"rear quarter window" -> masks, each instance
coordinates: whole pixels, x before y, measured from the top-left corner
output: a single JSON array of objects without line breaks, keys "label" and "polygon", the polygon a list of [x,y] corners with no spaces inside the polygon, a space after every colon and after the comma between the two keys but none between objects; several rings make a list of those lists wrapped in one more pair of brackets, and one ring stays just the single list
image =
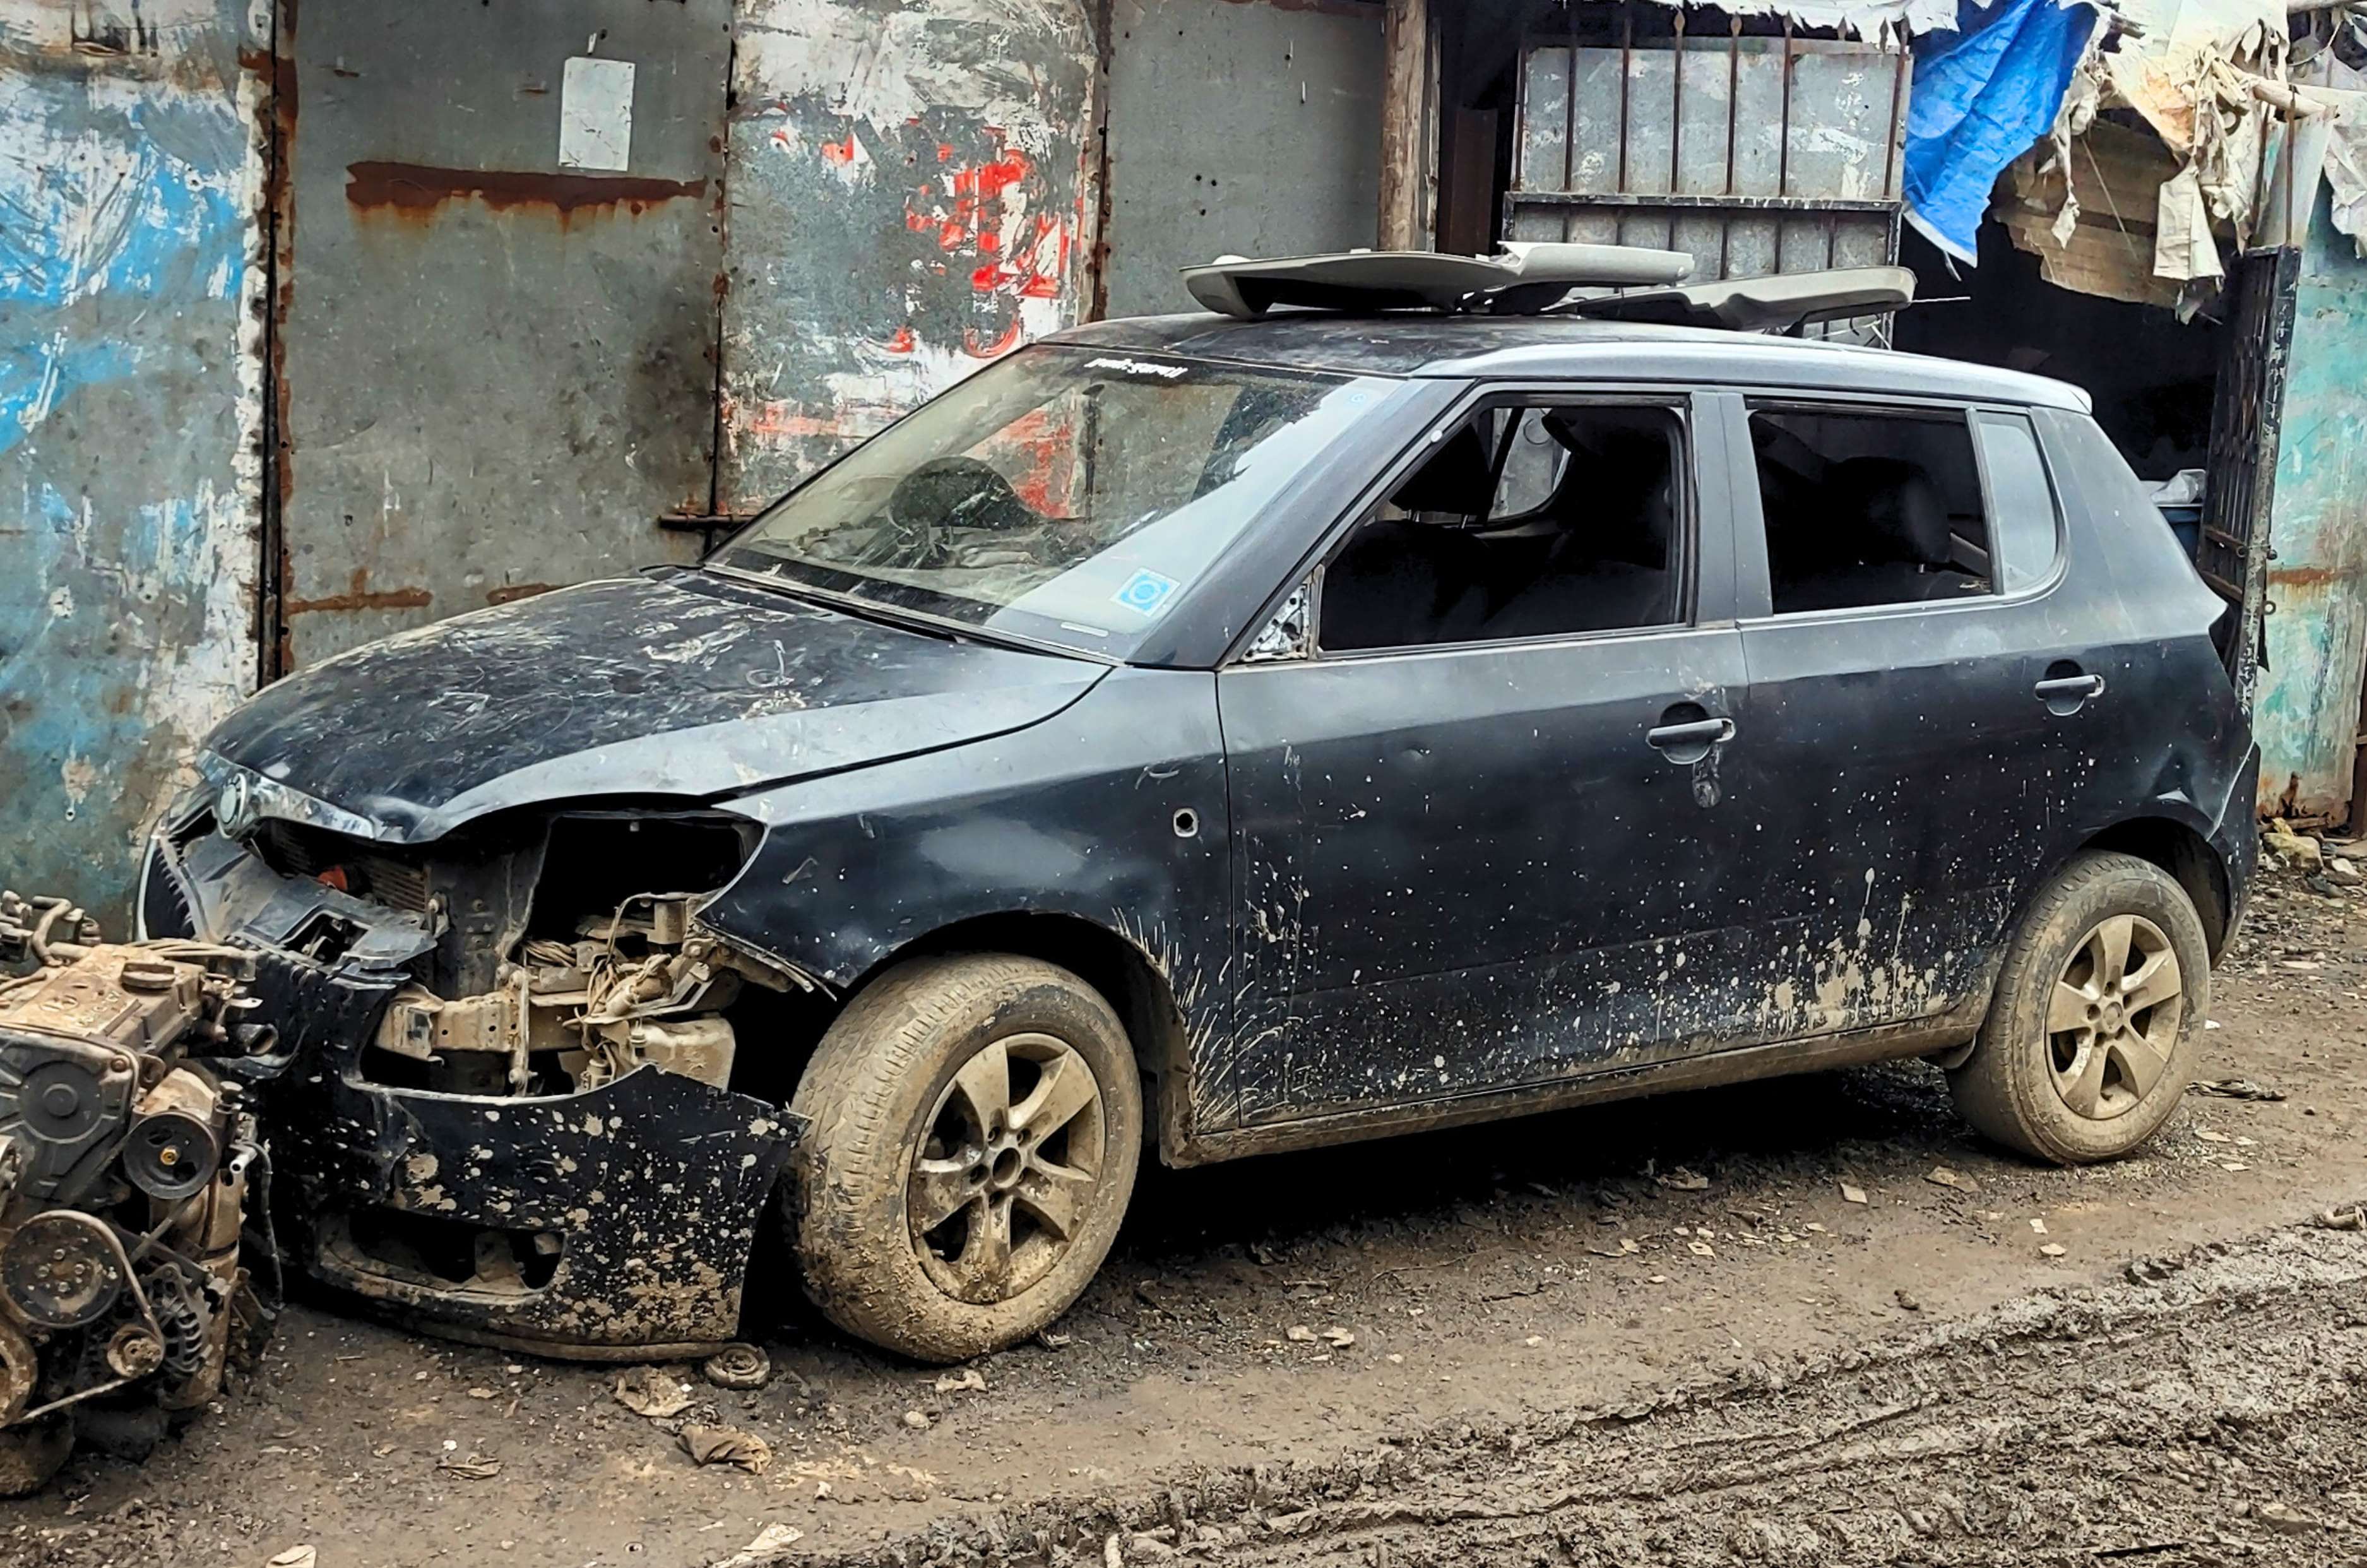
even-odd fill
[{"label": "rear quarter window", "polygon": [[2042,583],[2054,572],[2060,550],[2059,512],[2055,494],[2033,432],[2027,416],[1982,411],[1974,415],[1973,430],[1984,477],[1992,540],[1993,570],[1999,592],[2012,593]]}]

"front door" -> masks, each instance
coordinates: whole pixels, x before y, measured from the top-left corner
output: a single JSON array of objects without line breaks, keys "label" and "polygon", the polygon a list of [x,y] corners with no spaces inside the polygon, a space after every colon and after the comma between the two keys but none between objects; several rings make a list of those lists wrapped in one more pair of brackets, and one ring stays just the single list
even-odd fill
[{"label": "front door", "polygon": [[1738,633],[1730,620],[1723,461],[1703,466],[1691,407],[1682,401],[1574,402],[1504,394],[1433,432],[1330,556],[1314,582],[1313,643],[1304,655],[1229,667],[1218,678],[1236,845],[1239,1030],[1230,1082],[1215,1097],[1234,1124],[1297,1119],[1542,1083],[1675,1051],[1727,1005],[1724,952],[1737,939],[1726,883],[1743,844],[1724,754],[1749,742]]}]

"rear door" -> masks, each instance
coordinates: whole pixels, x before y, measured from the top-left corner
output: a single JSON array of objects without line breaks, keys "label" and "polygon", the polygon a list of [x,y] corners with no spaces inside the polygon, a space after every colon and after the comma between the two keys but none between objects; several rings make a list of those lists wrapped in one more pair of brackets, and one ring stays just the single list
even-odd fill
[{"label": "rear door", "polygon": [[[1752,850],[1724,767],[1749,736],[1731,596],[1723,431],[1702,427],[1689,399],[1505,393],[1435,429],[1386,482],[1293,610],[1313,635],[1297,650],[1292,615],[1218,678],[1236,847],[1239,1031],[1232,1082],[1217,1097],[1236,1123],[1288,1120],[1539,1084],[1672,1052],[1730,1006],[1728,951],[1739,926],[1727,880]],[[1546,414],[1588,433],[1584,462],[1555,458],[1535,437]],[[1652,543],[1664,527],[1654,494],[1671,503],[1665,557]]]},{"label": "rear door", "polygon": [[2115,738],[2129,722],[2114,654],[2087,617],[2068,613],[2057,491],[2024,412],[1931,403],[1768,399],[1733,400],[1744,518],[1738,572],[1753,733],[1735,757],[1758,855],[1747,890],[1765,959],[1752,1034],[1773,1040],[1877,1026],[1929,1024],[1985,996],[1988,971],[2034,880],[2076,834],[2083,756]]}]

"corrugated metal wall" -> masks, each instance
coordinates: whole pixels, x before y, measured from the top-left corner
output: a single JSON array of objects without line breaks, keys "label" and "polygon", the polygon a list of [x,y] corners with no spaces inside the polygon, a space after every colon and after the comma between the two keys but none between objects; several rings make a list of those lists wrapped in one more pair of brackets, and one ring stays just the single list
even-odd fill
[{"label": "corrugated metal wall", "polygon": [[251,20],[243,0],[0,0],[0,877],[25,890],[76,893],[122,909],[142,823],[171,786],[196,736],[253,686],[263,401],[259,117],[270,13]]},{"label": "corrugated metal wall", "polygon": [[2367,267],[2348,238],[2331,229],[2327,201],[2321,192],[2303,258],[2284,396],[2271,534],[2266,666],[2258,676],[2254,724],[2262,751],[2261,792],[2263,810],[2330,817],[2342,814],[2350,801],[2367,639]]}]

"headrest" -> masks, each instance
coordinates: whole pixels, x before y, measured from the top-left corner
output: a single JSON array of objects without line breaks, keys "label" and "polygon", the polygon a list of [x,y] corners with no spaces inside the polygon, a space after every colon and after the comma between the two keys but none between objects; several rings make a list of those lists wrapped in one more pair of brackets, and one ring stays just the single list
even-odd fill
[{"label": "headrest", "polygon": [[1944,566],[1952,562],[1952,536],[1946,506],[1939,489],[1920,465],[1905,460],[1883,457],[1859,457],[1833,464],[1826,482],[1840,517],[1864,528],[1865,560],[1903,562],[1926,566]]},{"label": "headrest", "polygon": [[1492,503],[1491,457],[1475,425],[1467,423],[1442,444],[1435,453],[1411,474],[1391,497],[1392,504],[1407,513],[1443,513],[1468,517],[1485,516]]}]

